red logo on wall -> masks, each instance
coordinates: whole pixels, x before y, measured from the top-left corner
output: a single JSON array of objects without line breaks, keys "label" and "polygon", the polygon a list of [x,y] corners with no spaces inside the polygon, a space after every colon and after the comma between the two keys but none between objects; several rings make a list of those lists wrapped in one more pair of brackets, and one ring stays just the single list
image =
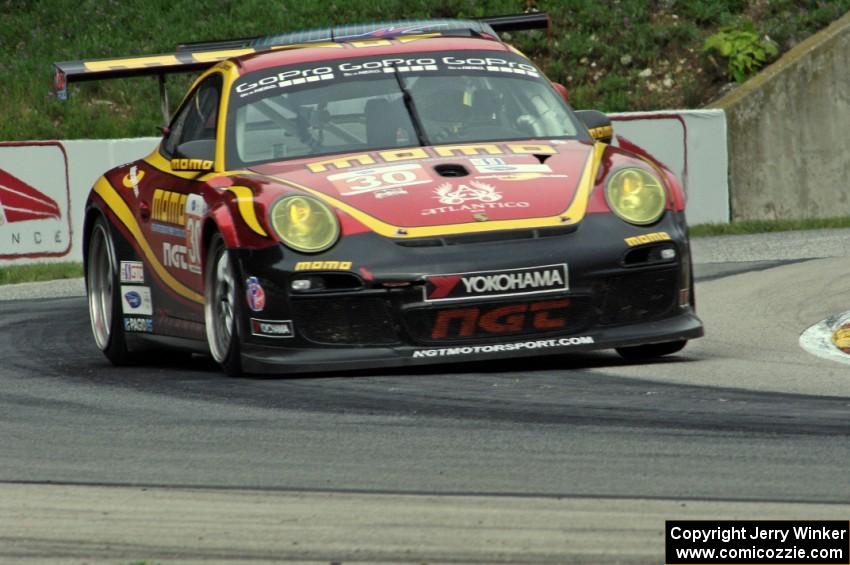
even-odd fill
[{"label": "red logo on wall", "polygon": [[63,146],[57,142],[0,142],[0,261],[32,258],[65,257],[70,253],[72,242],[71,207],[67,160]]},{"label": "red logo on wall", "polygon": [[55,201],[27,183],[0,168],[0,225],[29,220],[36,220],[48,218],[61,219],[61,212],[58,205]]}]

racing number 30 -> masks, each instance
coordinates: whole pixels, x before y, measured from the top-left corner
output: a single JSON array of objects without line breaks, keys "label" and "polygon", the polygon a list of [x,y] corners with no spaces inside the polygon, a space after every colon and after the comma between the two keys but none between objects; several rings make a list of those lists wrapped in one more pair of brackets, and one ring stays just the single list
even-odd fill
[{"label": "racing number 30", "polygon": [[340,192],[343,195],[353,195],[378,191],[384,189],[415,185],[431,182],[431,180],[419,164],[406,164],[385,167],[365,169],[357,171],[332,175],[328,178]]}]

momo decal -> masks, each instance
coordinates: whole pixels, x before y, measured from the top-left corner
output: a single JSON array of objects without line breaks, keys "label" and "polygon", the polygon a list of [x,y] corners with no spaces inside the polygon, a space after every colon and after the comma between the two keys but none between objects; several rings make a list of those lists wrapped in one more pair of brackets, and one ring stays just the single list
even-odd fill
[{"label": "momo decal", "polygon": [[625,243],[630,247],[648,243],[671,240],[671,236],[666,232],[662,231],[663,232],[657,232],[636,236],[624,238]]},{"label": "momo decal", "polygon": [[293,324],[291,320],[264,320],[252,318],[250,320],[251,323],[252,335],[273,338],[290,338],[294,337]]},{"label": "momo decal", "polygon": [[182,226],[185,225],[185,214],[187,195],[180,193],[157,188],[154,192],[151,218],[153,221],[160,222]]},{"label": "momo decal", "polygon": [[404,164],[393,166],[359,169],[353,172],[339,173],[328,176],[328,180],[332,182],[341,195],[347,196],[395,189],[402,187],[433,182],[420,164]]},{"label": "momo decal", "polygon": [[543,266],[495,271],[482,271],[478,272],[427,276],[423,287],[424,301],[429,302],[502,296],[525,295],[569,290],[567,264]]},{"label": "momo decal", "polygon": [[557,150],[551,144],[525,143],[508,143],[503,145],[491,143],[448,145],[427,148],[420,147],[380,151],[375,154],[365,153],[347,156],[331,158],[307,163],[306,167],[312,172],[321,173],[331,169],[346,169],[356,167],[365,167],[374,165],[380,161],[386,163],[395,163],[404,161],[421,160],[432,158],[454,158],[467,156],[504,155],[508,154],[527,155],[533,154],[546,155],[556,154]]},{"label": "momo decal", "polygon": [[151,291],[149,287],[141,286],[127,286],[121,285],[122,307],[124,314],[128,314],[146,316],[152,316],[152,306]]},{"label": "momo decal", "polygon": [[348,261],[302,261],[296,263],[294,271],[323,270],[350,270],[352,266],[352,262]]}]

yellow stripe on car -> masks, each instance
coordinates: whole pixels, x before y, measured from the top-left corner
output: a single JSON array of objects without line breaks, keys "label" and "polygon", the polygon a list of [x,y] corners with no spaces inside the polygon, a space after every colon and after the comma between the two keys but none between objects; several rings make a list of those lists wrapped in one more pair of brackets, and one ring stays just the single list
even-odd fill
[{"label": "yellow stripe on car", "polygon": [[268,237],[268,233],[264,229],[260,223],[256,213],[254,202],[254,193],[250,188],[242,186],[231,186],[226,189],[235,195],[239,212],[246,225],[254,232],[264,237]]},{"label": "yellow stripe on car", "polygon": [[96,183],[93,190],[101,197],[109,208],[124,225],[138,244],[149,265],[169,288],[181,296],[195,302],[203,304],[204,300],[203,295],[189,288],[173,277],[159,261],[156,255],[145,238],[132,212],[127,204],[105,178],[101,177]]}]

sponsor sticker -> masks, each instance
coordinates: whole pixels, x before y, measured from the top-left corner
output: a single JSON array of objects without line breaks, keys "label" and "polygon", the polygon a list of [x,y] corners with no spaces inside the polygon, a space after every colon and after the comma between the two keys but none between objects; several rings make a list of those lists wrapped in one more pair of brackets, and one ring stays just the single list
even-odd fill
[{"label": "sponsor sticker", "polygon": [[186,232],[184,228],[179,227],[171,225],[164,224],[156,222],[152,222],[151,225],[151,229],[153,232],[178,238],[185,238]]},{"label": "sponsor sticker", "polygon": [[246,283],[246,300],[249,307],[252,311],[258,312],[262,311],[265,307],[266,302],[265,291],[258,281],[257,277],[252,276],[247,278]]},{"label": "sponsor sticker", "polygon": [[[507,163],[502,159],[482,159],[471,159],[471,162],[478,172],[483,173],[552,173],[551,168],[545,164],[511,164]],[[498,161],[502,163],[493,163],[490,161]]]},{"label": "sponsor sticker", "polygon": [[472,181],[467,184],[460,184],[456,186],[449,183],[443,183],[435,189],[436,197],[441,204],[450,205],[455,205],[462,204],[469,201],[490,202],[495,202],[501,200],[502,196],[492,185],[476,181]]},{"label": "sponsor sticker", "polygon": [[431,302],[503,296],[525,295],[564,291],[569,290],[568,277],[568,269],[565,263],[552,265],[504,270],[436,275],[427,276],[423,291],[425,302]]},{"label": "sponsor sticker", "polygon": [[151,218],[153,221],[182,226],[185,226],[185,215],[187,195],[182,193],[157,188],[154,192]]},{"label": "sponsor sticker", "polygon": [[427,150],[421,147],[405,148],[380,151],[375,154],[366,153],[336,157],[314,161],[306,164],[307,169],[315,173],[320,173],[333,169],[343,170],[359,167],[366,167],[377,164],[376,158],[382,163],[398,164],[404,161],[418,161],[429,159],[453,158],[471,156],[512,154],[521,155],[549,155],[556,154],[557,150],[552,145],[536,143],[509,143],[505,144],[485,143],[472,144],[448,145],[434,147]]},{"label": "sponsor sticker", "polygon": [[412,351],[412,358],[436,358],[506,352],[528,351],[552,348],[558,348],[594,344],[596,340],[591,336],[568,337],[499,344],[423,349]]},{"label": "sponsor sticker", "polygon": [[264,320],[252,318],[250,320],[253,335],[265,337],[278,338],[290,338],[294,337],[293,324],[291,320]]},{"label": "sponsor sticker", "polygon": [[136,165],[133,165],[126,176],[121,180],[124,187],[132,189],[137,198],[139,194],[139,190],[138,186],[145,174],[144,171],[140,171]]},{"label": "sponsor sticker", "polygon": [[124,314],[138,315],[143,316],[152,316],[152,303],[150,287],[142,286],[127,286],[121,285],[122,305]]},{"label": "sponsor sticker", "polygon": [[352,266],[352,261],[302,261],[295,264],[295,271],[324,270],[350,270]]},{"label": "sponsor sticker", "polygon": [[123,324],[125,332],[142,333],[153,333],[153,322],[152,318],[144,317],[125,317],[123,319]]},{"label": "sponsor sticker", "polygon": [[[187,260],[187,251],[186,246],[178,244],[174,244],[167,242],[163,242],[163,263],[165,267],[170,268],[178,269],[186,271],[190,270],[190,266]],[[191,271],[199,273],[201,268],[198,266],[196,271]]]},{"label": "sponsor sticker", "polygon": [[120,283],[144,283],[144,270],[143,263],[138,261],[120,261]]},{"label": "sponsor sticker", "polygon": [[527,202],[500,201],[491,203],[474,203],[450,206],[446,206],[424,209],[420,211],[420,215],[424,216],[438,214],[458,212],[469,212],[478,213],[485,210],[517,208],[529,208],[531,203]]},{"label": "sponsor sticker", "polygon": [[187,196],[185,217],[186,221],[185,235],[187,264],[190,272],[197,274],[201,274],[202,232],[202,222],[203,218],[206,213],[207,206],[203,198],[197,194],[191,194]]},{"label": "sponsor sticker", "polygon": [[347,196],[396,189],[403,187],[433,182],[421,165],[414,163],[361,169],[351,172],[339,173],[328,176],[329,179],[341,195]]},{"label": "sponsor sticker", "polygon": [[438,340],[455,338],[484,337],[533,332],[538,333],[562,330],[567,326],[567,317],[570,304],[570,299],[560,299],[527,303],[449,308],[440,310],[434,313],[430,339]]},{"label": "sponsor sticker", "polygon": [[481,175],[476,178],[481,179],[493,179],[503,181],[528,181],[543,178],[566,178],[569,176],[565,174],[551,174],[536,172],[523,172],[521,173],[511,173],[495,174]]},{"label": "sponsor sticker", "polygon": [[630,247],[650,243],[662,241],[667,241],[671,240],[671,236],[666,232],[662,231],[642,235],[624,238],[625,243]]}]

